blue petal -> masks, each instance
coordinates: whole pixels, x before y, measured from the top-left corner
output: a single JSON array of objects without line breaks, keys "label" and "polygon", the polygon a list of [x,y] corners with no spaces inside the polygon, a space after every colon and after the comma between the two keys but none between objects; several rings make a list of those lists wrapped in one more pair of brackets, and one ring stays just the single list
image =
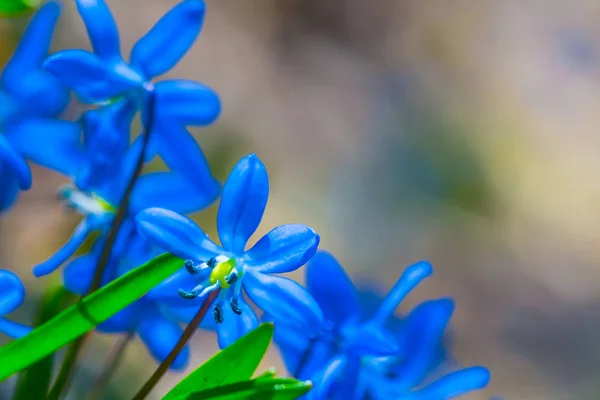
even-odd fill
[{"label": "blue petal", "polygon": [[32,176],[28,165],[24,158],[18,153],[6,136],[0,134],[0,160],[3,164],[3,167],[10,169],[15,176],[20,189],[25,190],[30,189],[32,182]]},{"label": "blue petal", "polygon": [[149,300],[158,301],[163,305],[175,308],[176,307],[185,307],[186,309],[189,307],[199,307],[204,303],[204,298],[186,299],[182,298],[177,291],[180,289],[186,289],[194,286],[200,283],[197,276],[193,275],[191,276],[183,266],[183,261],[182,263],[182,268],[164,281],[149,291],[146,296]]},{"label": "blue petal", "polygon": [[413,289],[423,280],[432,274],[433,270],[431,264],[425,261],[421,261],[406,268],[394,286],[389,292],[382,302],[372,320],[373,322],[383,326],[394,313],[398,305],[406,296]]},{"label": "blue petal", "polygon": [[[142,175],[137,182],[132,195],[130,206],[133,212],[138,212],[146,208],[154,207],[165,208],[182,214],[199,211],[205,208],[215,201],[219,194],[220,188],[219,182],[212,178],[198,186],[192,184],[181,175],[177,173],[169,172],[158,172]],[[204,190],[196,190],[201,186]]]},{"label": "blue petal", "polygon": [[110,100],[140,87],[143,83],[140,77],[123,64],[109,66],[96,55],[84,50],[65,50],[54,54],[47,58],[43,67],[60,79],[62,83],[71,88],[86,102],[102,102]]},{"label": "blue petal", "polygon": [[353,351],[360,355],[377,357],[396,354],[399,350],[399,346],[397,341],[393,335],[375,324],[368,323],[352,334],[352,336],[349,340],[348,346],[352,348]]},{"label": "blue petal", "polygon": [[332,321],[337,325],[342,325],[348,322],[356,321],[360,315],[360,307],[358,295],[355,287],[343,268],[331,254],[327,252],[319,251],[311,260],[306,271],[306,280],[307,288],[321,308],[326,319]]},{"label": "blue petal", "polygon": [[271,274],[288,272],[296,270],[307,262],[315,253],[320,240],[319,235],[311,228],[307,226],[298,224],[292,224],[276,227],[258,241],[251,249],[244,254],[245,264],[249,267],[258,272]]},{"label": "blue petal", "polygon": [[17,125],[10,131],[9,138],[14,147],[20,151],[22,155],[39,165],[56,171],[70,177],[74,176],[84,163],[85,157],[80,136],[80,128],[78,124],[68,121],[44,119],[28,119]]},{"label": "blue petal", "polygon": [[451,373],[439,379],[433,383],[418,391],[414,399],[423,400],[428,400],[449,399],[457,397],[475,390],[479,390],[485,388],[489,382],[490,378],[490,373],[486,368],[478,366],[474,366]]},{"label": "blue petal", "polygon": [[94,52],[99,56],[106,59],[114,59],[120,56],[120,49],[118,29],[109,8],[103,0],[76,0],[77,9],[85,24]]},{"label": "blue petal", "polygon": [[219,346],[222,350],[227,347],[251,330],[256,328],[259,324],[258,318],[252,309],[247,304],[244,300],[240,298],[239,303],[242,313],[241,315],[234,314],[230,307],[223,307],[224,313],[224,322],[217,325],[218,341]]},{"label": "blue petal", "polygon": [[182,80],[168,80],[157,83],[155,88],[156,98],[156,118],[164,122],[168,125],[174,123],[184,126],[190,125],[197,126],[205,126],[214,122],[218,117],[221,111],[221,105],[220,100],[216,92],[210,88],[200,83],[194,81],[181,79]]},{"label": "blue petal", "polygon": [[87,254],[75,258],[67,264],[63,271],[63,286],[73,293],[80,295],[84,295],[89,289],[93,279],[97,258],[95,255]]},{"label": "blue petal", "polygon": [[240,253],[244,251],[247,241],[257,228],[262,218],[268,198],[269,186],[267,171],[261,160],[254,154],[250,154],[239,161],[230,174],[224,186],[217,218],[217,226],[220,239],[222,244],[225,249],[234,253]]},{"label": "blue petal", "polygon": [[127,333],[132,331],[135,329],[139,319],[139,314],[143,312],[145,304],[142,304],[142,300],[140,300],[124,308],[96,327],[99,332],[108,333]]},{"label": "blue petal", "polygon": [[28,334],[34,328],[21,324],[2,318],[0,318],[0,332],[12,338],[17,339],[22,337]]},{"label": "blue petal", "polygon": [[17,48],[2,73],[0,85],[27,106],[30,115],[53,117],[63,111],[67,104],[69,99],[68,91],[59,82],[56,78],[41,70],[42,63],[47,54],[54,29],[60,13],[60,5],[55,2],[47,2],[36,13],[29,24]]},{"label": "blue petal", "polygon": [[[161,157],[172,171],[176,172],[181,174],[200,191],[208,191],[212,188],[214,179],[211,174],[209,165],[198,143],[190,133],[185,128],[174,125],[166,125],[157,123],[149,144],[153,143]],[[147,149],[146,156],[150,157],[155,151],[152,149]]]},{"label": "blue petal", "polygon": [[319,400],[323,400],[330,399],[332,395],[332,387],[342,379],[342,376],[345,372],[348,361],[345,355],[341,354],[331,359],[324,367],[321,373],[314,377],[313,382],[315,386],[309,393],[310,399]]},{"label": "blue petal", "polygon": [[23,303],[25,296],[25,290],[20,280],[17,275],[10,271],[4,270],[0,270],[0,316],[3,316],[14,311]]},{"label": "blue petal", "polygon": [[[137,331],[141,339],[145,344],[152,355],[158,362],[162,362],[166,358],[178,341],[181,336],[183,331],[178,324],[163,317],[152,309],[148,309],[146,313],[139,323]],[[170,368],[176,370],[181,370],[187,365],[189,357],[189,346],[185,346],[179,354]]]},{"label": "blue petal", "polygon": [[9,209],[14,203],[17,197],[19,190],[17,181],[15,176],[12,170],[8,169],[4,164],[0,162],[0,212],[3,212]]},{"label": "blue petal", "polygon": [[153,28],[133,46],[130,63],[135,68],[140,70],[148,79],[162,74],[171,69],[185,54],[196,40],[203,22],[205,9],[205,3],[200,0],[184,0],[168,12],[155,24]]},{"label": "blue petal", "polygon": [[273,317],[276,323],[281,323],[305,330],[307,335],[312,336],[317,334],[322,327],[323,315],[318,305],[308,291],[297,283],[289,279],[277,276],[273,276],[255,272],[247,269],[243,277],[243,286],[251,299],[258,307]]},{"label": "blue petal", "polygon": [[71,257],[75,253],[85,240],[90,232],[92,231],[106,226],[107,221],[88,216],[78,225],[70,239],[50,258],[46,261],[37,265],[33,269],[33,274],[37,277],[43,276],[51,273],[57,269]]},{"label": "blue petal", "polygon": [[202,262],[221,253],[221,249],[209,239],[207,235],[191,220],[181,215],[169,210],[158,208],[149,208],[137,214],[136,218],[137,228],[140,234],[150,243],[184,259],[191,259],[198,262]]}]

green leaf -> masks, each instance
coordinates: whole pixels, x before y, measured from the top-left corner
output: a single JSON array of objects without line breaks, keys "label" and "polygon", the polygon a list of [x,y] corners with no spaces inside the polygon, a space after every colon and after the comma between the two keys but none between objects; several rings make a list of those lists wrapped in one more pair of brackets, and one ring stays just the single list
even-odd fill
[{"label": "green leaf", "polygon": [[131,271],[88,296],[46,323],[34,329],[31,333],[0,348],[0,381],[29,366],[54,352],[73,340],[91,330],[97,325],[140,298],[151,289],[169,277],[182,267],[183,260],[169,254],[164,254]]},{"label": "green leaf", "polygon": [[[53,354],[42,359],[23,372],[19,375],[13,396],[13,400],[19,400],[42,399],[46,397],[51,380],[54,361]],[[39,314],[35,322],[35,326],[41,325],[51,319],[73,303],[77,297],[61,286],[52,286],[41,299]]]},{"label": "green leaf", "polygon": [[172,400],[187,394],[220,386],[250,380],[267,350],[272,338],[274,328],[271,322],[260,326],[242,337],[228,347],[216,354],[185,378],[166,395],[162,400]]},{"label": "green leaf", "polygon": [[235,383],[185,395],[177,397],[175,400],[291,400],[296,399],[306,393],[313,387],[311,381],[302,382],[292,378],[260,378],[249,381]]},{"label": "green leaf", "polygon": [[21,16],[24,14],[32,12],[34,7],[39,6],[39,1],[25,0],[0,0],[0,17],[16,17]]}]

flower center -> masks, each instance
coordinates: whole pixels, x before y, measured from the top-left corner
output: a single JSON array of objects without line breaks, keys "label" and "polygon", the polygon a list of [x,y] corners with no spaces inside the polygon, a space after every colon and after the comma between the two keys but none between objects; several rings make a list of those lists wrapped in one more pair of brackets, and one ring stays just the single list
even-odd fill
[{"label": "flower center", "polygon": [[56,196],[65,203],[68,208],[76,210],[83,215],[102,215],[116,212],[116,208],[110,203],[98,196],[92,193],[90,194],[83,192],[72,185],[68,184],[61,187]]},{"label": "flower center", "polygon": [[[232,281],[232,273],[236,266],[236,262],[234,258],[229,258],[225,261],[219,261],[216,259],[222,256],[219,256],[208,261],[207,263],[212,270],[209,276],[209,281],[211,285],[213,285],[220,281],[220,287],[223,289],[229,288],[234,281]],[[237,271],[236,269],[237,276],[236,280],[242,277],[244,271]]]}]

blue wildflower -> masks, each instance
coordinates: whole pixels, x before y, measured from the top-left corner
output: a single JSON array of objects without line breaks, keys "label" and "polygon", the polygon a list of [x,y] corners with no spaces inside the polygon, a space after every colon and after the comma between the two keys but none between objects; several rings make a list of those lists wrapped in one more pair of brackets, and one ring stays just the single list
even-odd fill
[{"label": "blue wildflower", "polygon": [[[113,163],[119,166],[117,171],[113,172],[114,168],[94,169],[89,165],[98,165],[81,143],[73,148],[74,157],[69,160],[64,160],[64,173],[72,178],[74,184],[64,185],[59,192],[59,198],[64,201],[67,207],[76,210],[85,217],[77,227],[68,242],[49,259],[35,267],[33,271],[36,276],[46,275],[57,269],[75,253],[91,232],[100,232],[102,236],[108,232],[130,179],[133,174],[142,149],[142,138],[140,137],[128,148],[122,157],[113,153]],[[131,195],[126,216],[112,251],[116,256],[126,248],[128,234],[134,230],[134,216],[140,211],[149,207],[163,207],[173,209],[184,213],[203,209],[215,200],[220,190],[220,184],[211,175],[203,155],[200,160],[204,168],[196,174],[197,183],[192,188],[181,174],[174,172],[157,172],[145,174],[138,179]],[[91,176],[95,177],[94,185],[89,185]],[[85,186],[80,183],[85,182]]]},{"label": "blue wildflower", "polygon": [[[181,304],[168,303],[145,296],[97,326],[97,331],[105,333],[136,333],[146,346],[155,359],[162,362],[173,348],[183,332],[179,322],[190,322],[185,318],[181,319],[180,314],[192,314],[188,310],[175,308],[180,306],[189,308],[190,303],[181,301]],[[118,256],[113,256],[108,264],[103,277],[103,284],[107,283],[160,254],[158,249],[147,244],[137,233],[126,228],[120,235],[121,240],[124,236],[124,251],[120,251]],[[66,265],[63,276],[65,288],[79,295],[87,293],[91,285],[98,260],[103,245],[102,241],[98,241],[89,254],[77,257]],[[177,370],[184,368],[187,364],[189,359],[189,349],[186,345],[176,358],[171,368]]]},{"label": "blue wildflower", "polygon": [[2,73],[0,80],[0,181],[2,189],[0,193],[0,211],[6,210],[14,203],[19,189],[28,190],[32,183],[31,172],[25,158],[41,164],[50,158],[68,156],[68,149],[62,148],[61,137],[69,127],[69,122],[52,119],[62,112],[68,103],[68,91],[60,85],[57,79],[42,69],[42,63],[47,54],[54,28],[61,10],[56,2],[47,2],[33,17],[21,41]]},{"label": "blue wildflower", "polygon": [[[242,298],[242,288],[256,305],[279,320],[310,333],[321,324],[323,316],[316,303],[304,288],[290,279],[272,275],[292,271],[303,265],[316,251],[320,237],[308,226],[297,224],[285,225],[274,228],[251,248],[246,250],[247,241],[256,230],[262,218],[266,206],[269,189],[268,176],[264,165],[255,154],[251,154],[238,162],[225,183],[217,216],[217,225],[221,246],[216,244],[192,221],[174,212],[158,208],[145,209],[137,216],[138,230],[151,243],[187,260],[184,267],[162,286],[151,291],[151,295],[157,298],[170,298],[178,290],[183,298],[202,298],[209,292],[221,289],[213,307],[213,316],[217,324],[219,346],[225,347],[258,324],[257,316]],[[190,289],[190,276],[195,278],[197,286]]]},{"label": "blue wildflower", "polygon": [[398,305],[412,289],[432,273],[432,268],[428,262],[420,262],[407,268],[391,290],[374,312],[365,317],[361,311],[361,303],[357,290],[343,269],[329,253],[319,252],[311,261],[307,269],[307,288],[322,309],[325,317],[318,336],[312,337],[284,323],[276,323],[275,340],[280,348],[288,369],[300,379],[310,379],[316,385],[307,398],[314,399],[376,399],[439,400],[448,399],[485,386],[489,380],[489,372],[483,367],[466,368],[446,375],[430,384],[427,379],[442,363],[444,356],[442,345],[444,331],[453,311],[454,305],[451,299],[430,300],[422,303],[403,319],[399,320],[393,316]]},{"label": "blue wildflower", "polygon": [[30,327],[5,319],[4,316],[14,311],[23,303],[25,295],[25,290],[19,278],[12,272],[5,270],[0,270],[0,332],[1,332],[13,338],[19,338],[25,335],[31,331]]},{"label": "blue wildflower", "polygon": [[[134,115],[139,110],[144,114],[154,113],[153,136],[147,158],[153,157],[156,148],[169,167],[192,177],[195,172],[204,168],[201,163],[195,164],[197,158],[189,154],[188,147],[194,140],[185,129],[186,125],[204,126],[213,122],[220,114],[220,102],[215,92],[202,84],[188,80],[166,80],[153,84],[151,79],[170,70],[185,54],[197,38],[203,22],[205,7],[203,0],[184,0],[163,16],[153,28],[134,45],[128,63],[121,56],[117,26],[104,0],[75,0],[78,10],[86,26],[94,52],[82,50],[65,50],[51,55],[44,64],[45,68],[60,78],[62,82],[75,91],[84,102],[99,104],[110,104],[114,114],[123,118],[118,122],[129,126]],[[153,92],[156,98],[155,108],[149,111],[147,97]],[[128,143],[129,135],[120,137],[121,148]]]}]

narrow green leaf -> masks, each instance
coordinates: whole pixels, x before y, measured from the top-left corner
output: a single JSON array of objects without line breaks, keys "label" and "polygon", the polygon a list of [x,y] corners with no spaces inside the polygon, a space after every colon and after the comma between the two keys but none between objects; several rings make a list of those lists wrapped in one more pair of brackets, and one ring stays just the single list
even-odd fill
[{"label": "narrow green leaf", "polygon": [[228,347],[216,354],[185,378],[166,395],[162,400],[172,400],[186,394],[195,392],[233,383],[247,381],[252,377],[267,350],[273,335],[273,324],[267,323],[260,326],[242,337]]},{"label": "narrow green leaf", "polygon": [[0,0],[0,17],[17,17],[22,15],[33,11],[33,7],[37,7],[40,3],[36,4],[30,0],[27,1],[23,0]]},{"label": "narrow green leaf", "polygon": [[[24,371],[19,375],[13,396],[13,400],[19,400],[42,399],[46,397],[52,376],[54,360],[54,356],[51,355],[42,359]],[[69,306],[76,300],[75,296],[61,286],[52,286],[41,299],[39,314],[35,322],[36,327],[50,320]]]},{"label": "narrow green leaf", "polygon": [[249,381],[235,383],[185,395],[177,398],[176,400],[291,400],[296,399],[306,393],[313,387],[311,381],[302,382],[292,378],[262,378]]},{"label": "narrow green leaf", "polygon": [[73,340],[91,330],[97,325],[140,298],[151,289],[166,279],[182,267],[183,260],[169,254],[164,254],[131,271],[88,296],[43,325],[36,328],[31,333],[0,348],[0,381],[27,367],[54,352]]}]

